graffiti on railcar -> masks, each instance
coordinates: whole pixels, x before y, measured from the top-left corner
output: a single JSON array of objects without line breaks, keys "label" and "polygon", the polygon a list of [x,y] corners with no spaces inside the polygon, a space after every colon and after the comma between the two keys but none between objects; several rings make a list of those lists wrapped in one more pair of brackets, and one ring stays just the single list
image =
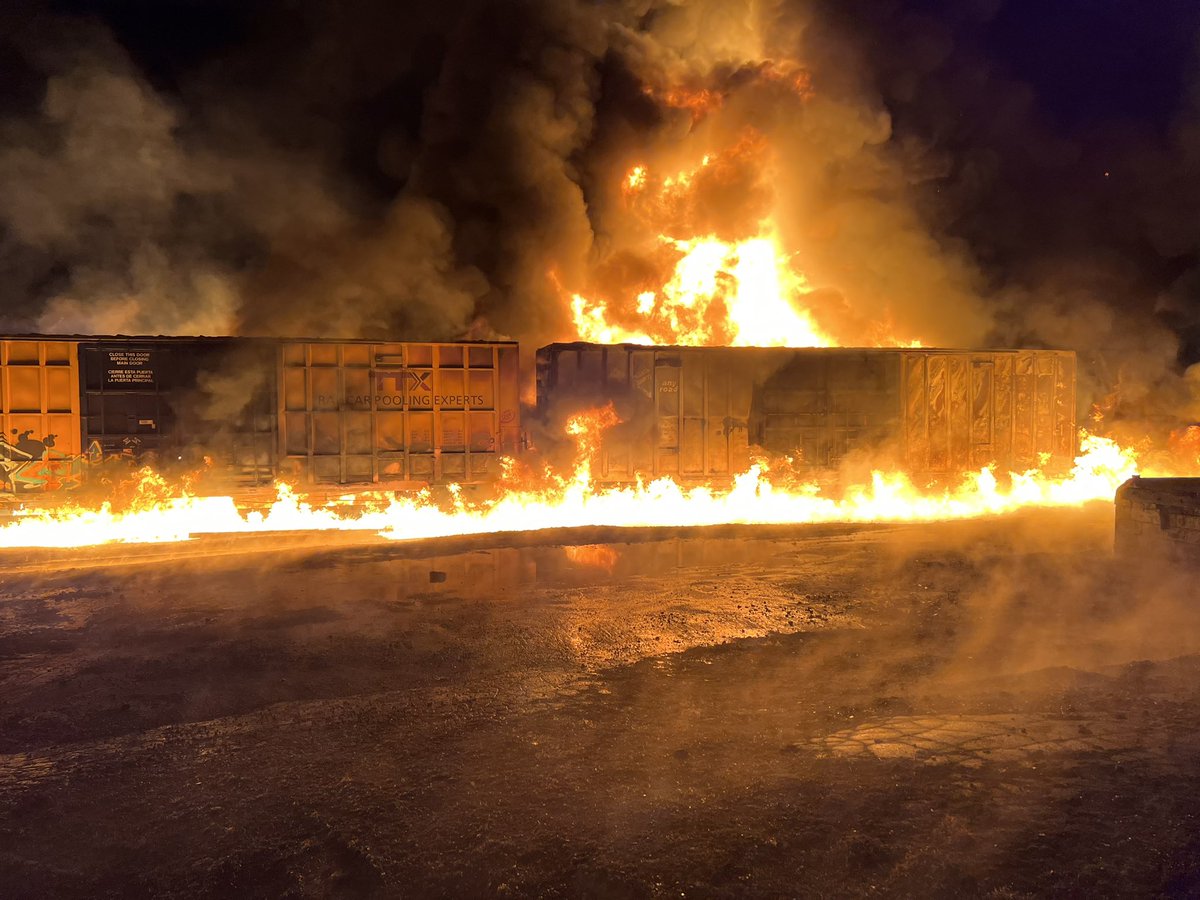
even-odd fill
[{"label": "graffiti on railcar", "polygon": [[34,439],[32,430],[20,432],[13,428],[11,441],[7,435],[0,434],[0,493],[23,494],[78,489],[84,484],[88,465],[100,462],[103,456],[98,445],[90,446],[87,454],[65,454],[54,449],[57,434],[49,434]]}]

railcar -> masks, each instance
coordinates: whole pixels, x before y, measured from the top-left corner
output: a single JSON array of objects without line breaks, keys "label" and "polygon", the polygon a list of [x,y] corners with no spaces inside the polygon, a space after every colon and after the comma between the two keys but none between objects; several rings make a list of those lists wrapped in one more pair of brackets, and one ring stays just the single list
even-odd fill
[{"label": "railcar", "polygon": [[79,487],[96,467],[114,459],[152,462],[162,470],[187,469],[207,459],[214,479],[234,486],[268,484],[280,475],[311,485],[368,485],[404,487],[419,484],[487,482],[498,474],[500,457],[518,452],[521,437],[518,348],[515,342],[393,342],[308,339],[54,336],[0,337],[0,492],[17,494]]},{"label": "railcar", "polygon": [[640,475],[669,475],[685,481],[717,479],[744,471],[756,454],[790,457],[798,469],[816,472],[835,470],[857,453],[865,460],[892,465],[919,479],[942,480],[992,464],[1001,472],[1030,470],[1069,470],[1077,453],[1075,353],[1055,350],[967,350],[868,348],[730,348],[612,345],[575,342],[551,344],[538,350],[536,365],[539,409],[544,418],[612,400],[623,422],[606,434],[593,475],[603,481],[630,482]]}]

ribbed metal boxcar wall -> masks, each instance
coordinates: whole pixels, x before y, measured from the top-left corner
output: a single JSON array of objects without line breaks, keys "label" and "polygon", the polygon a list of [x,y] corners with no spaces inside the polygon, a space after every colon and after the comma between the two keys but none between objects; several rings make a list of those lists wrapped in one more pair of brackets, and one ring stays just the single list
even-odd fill
[{"label": "ribbed metal boxcar wall", "polygon": [[695,478],[728,475],[744,470],[749,461],[748,421],[756,372],[749,363],[763,361],[764,350],[752,361],[745,351],[714,349],[573,343],[549,345],[537,351],[538,400],[544,411],[557,399],[583,406],[615,399],[625,420],[611,431],[603,445],[597,476],[606,481],[632,481],[641,473]]},{"label": "ribbed metal boxcar wall", "polygon": [[396,343],[281,341],[279,351],[279,451],[283,472],[314,483],[475,482],[492,480],[499,473],[499,456],[518,452],[520,439],[518,349],[516,343]]},{"label": "ribbed metal boxcar wall", "polygon": [[238,483],[261,484],[274,478],[275,379],[274,346],[270,341],[227,338],[114,338],[80,341],[79,350],[84,444],[98,443],[105,455],[156,456],[159,466],[169,470],[172,464],[198,465],[206,455],[218,466],[217,474]]},{"label": "ribbed metal boxcar wall", "polygon": [[823,470],[837,466],[850,451],[871,447],[883,457],[894,452],[900,408],[900,366],[896,354],[869,349],[823,349],[774,351],[770,372],[756,391],[751,418],[751,442],[771,452],[787,454],[800,466]]},{"label": "ribbed metal boxcar wall", "polygon": [[834,467],[851,448],[879,444],[894,433],[900,415],[899,358],[868,350],[799,350],[793,349],[664,347],[570,343],[542,347],[538,356],[539,401],[545,409],[552,398],[577,396],[585,403],[618,396],[626,421],[611,431],[602,448],[599,478],[615,481],[631,481],[639,474],[677,475],[691,481],[737,474],[749,466],[752,447],[794,455],[800,465],[815,468]]},{"label": "ribbed metal boxcar wall", "polygon": [[75,341],[0,338],[0,497],[5,497],[80,488],[86,479],[86,465],[81,454],[77,355]]},{"label": "ribbed metal boxcar wall", "polygon": [[537,356],[538,402],[545,412],[555,402],[574,400],[581,407],[616,398],[625,421],[605,439],[597,477],[612,481],[632,481],[639,474],[677,475],[691,481],[743,472],[753,447],[793,456],[797,463],[816,470],[834,468],[853,450],[876,452],[882,465],[896,464],[916,475],[951,476],[992,463],[1019,472],[1039,464],[1043,454],[1050,469],[1068,468],[1075,455],[1074,353],[1055,351],[953,351],[835,348],[803,349],[662,347],[568,343],[541,347]]},{"label": "ribbed metal boxcar wall", "polygon": [[924,350],[903,352],[903,421],[906,468],[914,473],[950,474],[995,463],[1001,471],[1024,471],[1042,466],[1052,471],[1069,469],[1077,451],[1075,354],[1067,351],[1000,351],[966,352]]},{"label": "ribbed metal boxcar wall", "polygon": [[538,402],[545,411],[553,401],[577,397],[581,407],[615,397],[626,420],[613,429],[601,450],[598,478],[610,481],[633,481],[639,474],[678,475],[691,480],[741,473],[750,462],[749,423],[752,393],[774,350],[679,347],[645,347],[629,344],[561,343],[538,349]]},{"label": "ribbed metal boxcar wall", "polygon": [[31,339],[0,339],[0,436],[10,444],[16,444],[20,436],[28,432],[32,438],[42,442],[53,434],[53,449],[68,456],[82,453],[79,413],[79,390],[76,342],[72,341],[54,341]]}]

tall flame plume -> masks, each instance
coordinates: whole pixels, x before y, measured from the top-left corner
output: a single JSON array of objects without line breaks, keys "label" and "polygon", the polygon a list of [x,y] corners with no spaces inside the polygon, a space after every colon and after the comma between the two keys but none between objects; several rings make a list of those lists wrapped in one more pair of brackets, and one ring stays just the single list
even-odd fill
[{"label": "tall flame plume", "polygon": [[[650,233],[649,242],[628,253],[638,260],[638,278],[621,280],[597,293],[585,290],[569,291],[569,310],[577,338],[594,342],[710,346],[764,346],[819,347],[838,346],[839,340],[819,320],[813,300],[814,289],[799,264],[800,252],[788,250],[771,208],[773,200],[767,182],[775,164],[769,142],[755,130],[749,129],[730,147],[704,154],[694,166],[665,174],[643,161],[631,166],[620,181],[621,202],[635,226],[629,230]],[[872,331],[857,335],[859,343],[878,346],[919,346],[918,341],[897,339],[875,316],[863,322]],[[721,218],[712,208],[730,205],[729,197],[744,198],[758,214]],[[703,111],[716,101],[701,91],[690,95]]]}]

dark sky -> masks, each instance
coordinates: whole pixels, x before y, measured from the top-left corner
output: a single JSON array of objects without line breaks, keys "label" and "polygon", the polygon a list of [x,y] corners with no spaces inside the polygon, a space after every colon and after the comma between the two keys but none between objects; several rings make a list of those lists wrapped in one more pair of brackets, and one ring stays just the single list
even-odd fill
[{"label": "dark sky", "polygon": [[1080,130],[1112,120],[1142,121],[1163,129],[1179,108],[1188,68],[1196,65],[1197,36],[1200,31],[1200,5],[1192,0],[1051,0],[1009,0],[1000,6],[994,20],[979,30],[979,47],[1017,78],[1033,86],[1047,117],[1067,129]]},{"label": "dark sky", "polygon": [[[1195,78],[1200,37],[1200,3],[1185,0],[914,0],[907,2],[850,4],[865,32],[871,30],[872,7],[884,12],[879,23],[904,14],[927,16],[946,25],[964,52],[977,55],[995,67],[996,73],[1031,86],[1040,113],[1054,131],[1078,136],[1117,123],[1164,133],[1178,113],[1189,78]],[[260,46],[267,50],[263,68],[269,69],[273,53],[282,43],[311,41],[317,37],[316,22],[303,23],[295,13],[298,4],[228,0],[109,0],[105,2],[62,1],[49,6],[72,15],[95,16],[106,24],[156,86],[177,92],[191,74],[242,48]],[[407,7],[422,11],[428,5],[396,2],[380,27],[403,26]],[[420,106],[420,97],[409,97],[406,105],[410,111]],[[380,5],[367,2],[364,15],[376,14]]]},{"label": "dark sky", "polygon": [[[1178,107],[1188,68],[1194,66],[1200,22],[1200,4],[1187,0],[1008,0],[986,3],[917,0],[899,6],[941,20],[1010,76],[1032,85],[1046,115],[1065,128],[1079,129],[1117,118],[1165,126]],[[109,0],[105,2],[63,1],[50,8],[78,15],[95,15],[108,24],[122,43],[158,84],[176,86],[189,70],[282,28],[288,31],[288,4],[229,0]],[[426,4],[396,3],[395,7],[425,8]],[[898,6],[894,3],[879,3],[881,8]]]},{"label": "dark sky", "polygon": [[[1200,3],[1187,0],[1005,0],[971,12],[972,3],[920,0],[899,6],[946,23],[963,43],[975,48],[1003,72],[1032,86],[1046,116],[1065,129],[1077,130],[1115,120],[1143,122],[1164,128],[1178,109],[1189,68],[1194,68],[1200,27]],[[187,73],[242,45],[251,44],[281,29],[302,40],[304,30],[288,20],[288,4],[223,0],[113,0],[91,3],[74,1],[51,4],[56,10],[101,18],[157,84],[176,88]],[[426,6],[396,2],[395,8]]]}]

